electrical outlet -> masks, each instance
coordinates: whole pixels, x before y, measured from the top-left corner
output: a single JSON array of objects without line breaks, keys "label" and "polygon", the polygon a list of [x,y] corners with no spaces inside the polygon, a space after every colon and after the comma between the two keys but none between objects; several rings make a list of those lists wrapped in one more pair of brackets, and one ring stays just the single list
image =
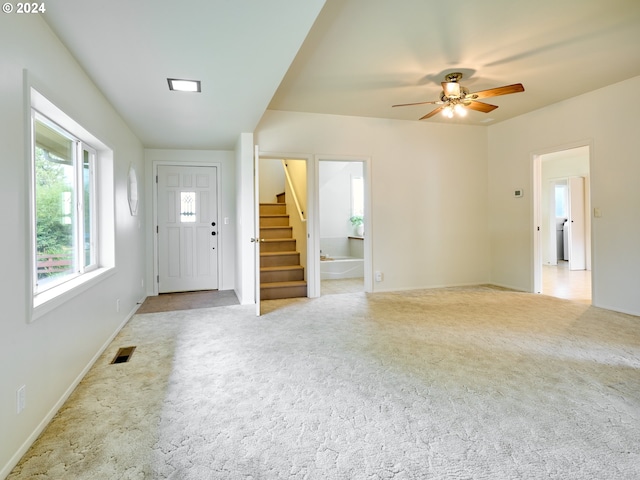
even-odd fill
[{"label": "electrical outlet", "polygon": [[383,272],[379,271],[376,271],[375,274],[375,280],[376,282],[380,282],[383,281]]},{"label": "electrical outlet", "polygon": [[141,282],[141,288],[144,288],[144,280],[142,277]]},{"label": "electrical outlet", "polygon": [[118,298],[116,301],[116,312],[119,313],[120,311],[120,301]]},{"label": "electrical outlet", "polygon": [[19,414],[25,409],[26,405],[26,385],[23,385],[17,390],[16,395],[16,399],[17,413]]}]

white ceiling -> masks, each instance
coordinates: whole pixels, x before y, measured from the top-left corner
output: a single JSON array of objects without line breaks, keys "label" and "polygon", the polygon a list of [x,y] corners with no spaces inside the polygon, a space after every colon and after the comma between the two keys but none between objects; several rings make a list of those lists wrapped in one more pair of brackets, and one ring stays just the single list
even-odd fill
[{"label": "white ceiling", "polygon": [[[253,131],[266,109],[414,120],[431,111],[432,105],[392,108],[391,104],[438,100],[444,74],[457,70],[464,74],[462,84],[475,91],[521,82],[527,91],[484,100],[500,107],[489,114],[471,111],[465,119],[446,119],[439,115],[425,121],[489,125],[640,74],[640,0],[458,0],[454,2],[427,0],[328,0],[318,16],[324,0],[184,0],[180,1],[64,0],[49,8],[44,17],[147,148],[233,148],[240,133]],[[168,92],[167,76],[202,80],[202,94]],[[613,108],[624,99],[612,99]]]},{"label": "white ceiling", "polygon": [[[321,8],[325,0],[57,0],[48,5],[44,18],[147,148],[212,149],[233,149],[241,132],[253,132]],[[202,80],[202,93],[170,92],[167,77]]]}]

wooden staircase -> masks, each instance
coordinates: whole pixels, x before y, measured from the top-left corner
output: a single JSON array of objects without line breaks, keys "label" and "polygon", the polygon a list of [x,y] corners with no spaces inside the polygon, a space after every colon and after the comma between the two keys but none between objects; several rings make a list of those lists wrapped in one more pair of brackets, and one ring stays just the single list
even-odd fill
[{"label": "wooden staircase", "polygon": [[300,255],[296,250],[296,240],[292,234],[292,228],[289,224],[289,216],[286,212],[286,204],[278,197],[279,203],[270,203],[260,204],[260,295],[262,300],[299,297],[307,297],[307,284],[304,278],[304,268],[300,263]]}]

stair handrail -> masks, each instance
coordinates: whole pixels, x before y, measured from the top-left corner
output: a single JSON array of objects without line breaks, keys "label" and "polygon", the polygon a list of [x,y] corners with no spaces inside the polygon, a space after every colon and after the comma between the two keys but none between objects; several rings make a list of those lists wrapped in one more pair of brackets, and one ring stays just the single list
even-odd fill
[{"label": "stair handrail", "polygon": [[286,160],[282,159],[282,163],[286,178],[290,189],[293,195],[294,202],[301,222],[306,222],[306,219],[298,201],[297,194],[293,185],[290,175],[288,171]]}]

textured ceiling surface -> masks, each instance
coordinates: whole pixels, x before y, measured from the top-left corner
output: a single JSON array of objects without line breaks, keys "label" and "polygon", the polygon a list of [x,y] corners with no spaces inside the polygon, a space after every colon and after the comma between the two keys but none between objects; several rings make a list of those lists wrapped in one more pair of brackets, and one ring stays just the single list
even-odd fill
[{"label": "textured ceiling surface", "polygon": [[[233,148],[240,132],[252,132],[266,109],[415,120],[432,110],[432,105],[391,108],[393,104],[438,100],[445,74],[456,71],[464,73],[461,83],[472,92],[522,82],[525,92],[483,100],[500,107],[488,114],[472,111],[463,119],[447,119],[439,115],[424,121],[490,125],[640,74],[640,2],[636,0],[537,0],[533,2],[506,0],[459,0],[454,3],[430,0],[274,0],[208,1],[188,0],[173,4],[143,0],[137,2],[85,0],[65,0],[44,14],[47,21],[147,148]],[[166,85],[166,77],[201,79],[203,94],[170,93]]]}]

